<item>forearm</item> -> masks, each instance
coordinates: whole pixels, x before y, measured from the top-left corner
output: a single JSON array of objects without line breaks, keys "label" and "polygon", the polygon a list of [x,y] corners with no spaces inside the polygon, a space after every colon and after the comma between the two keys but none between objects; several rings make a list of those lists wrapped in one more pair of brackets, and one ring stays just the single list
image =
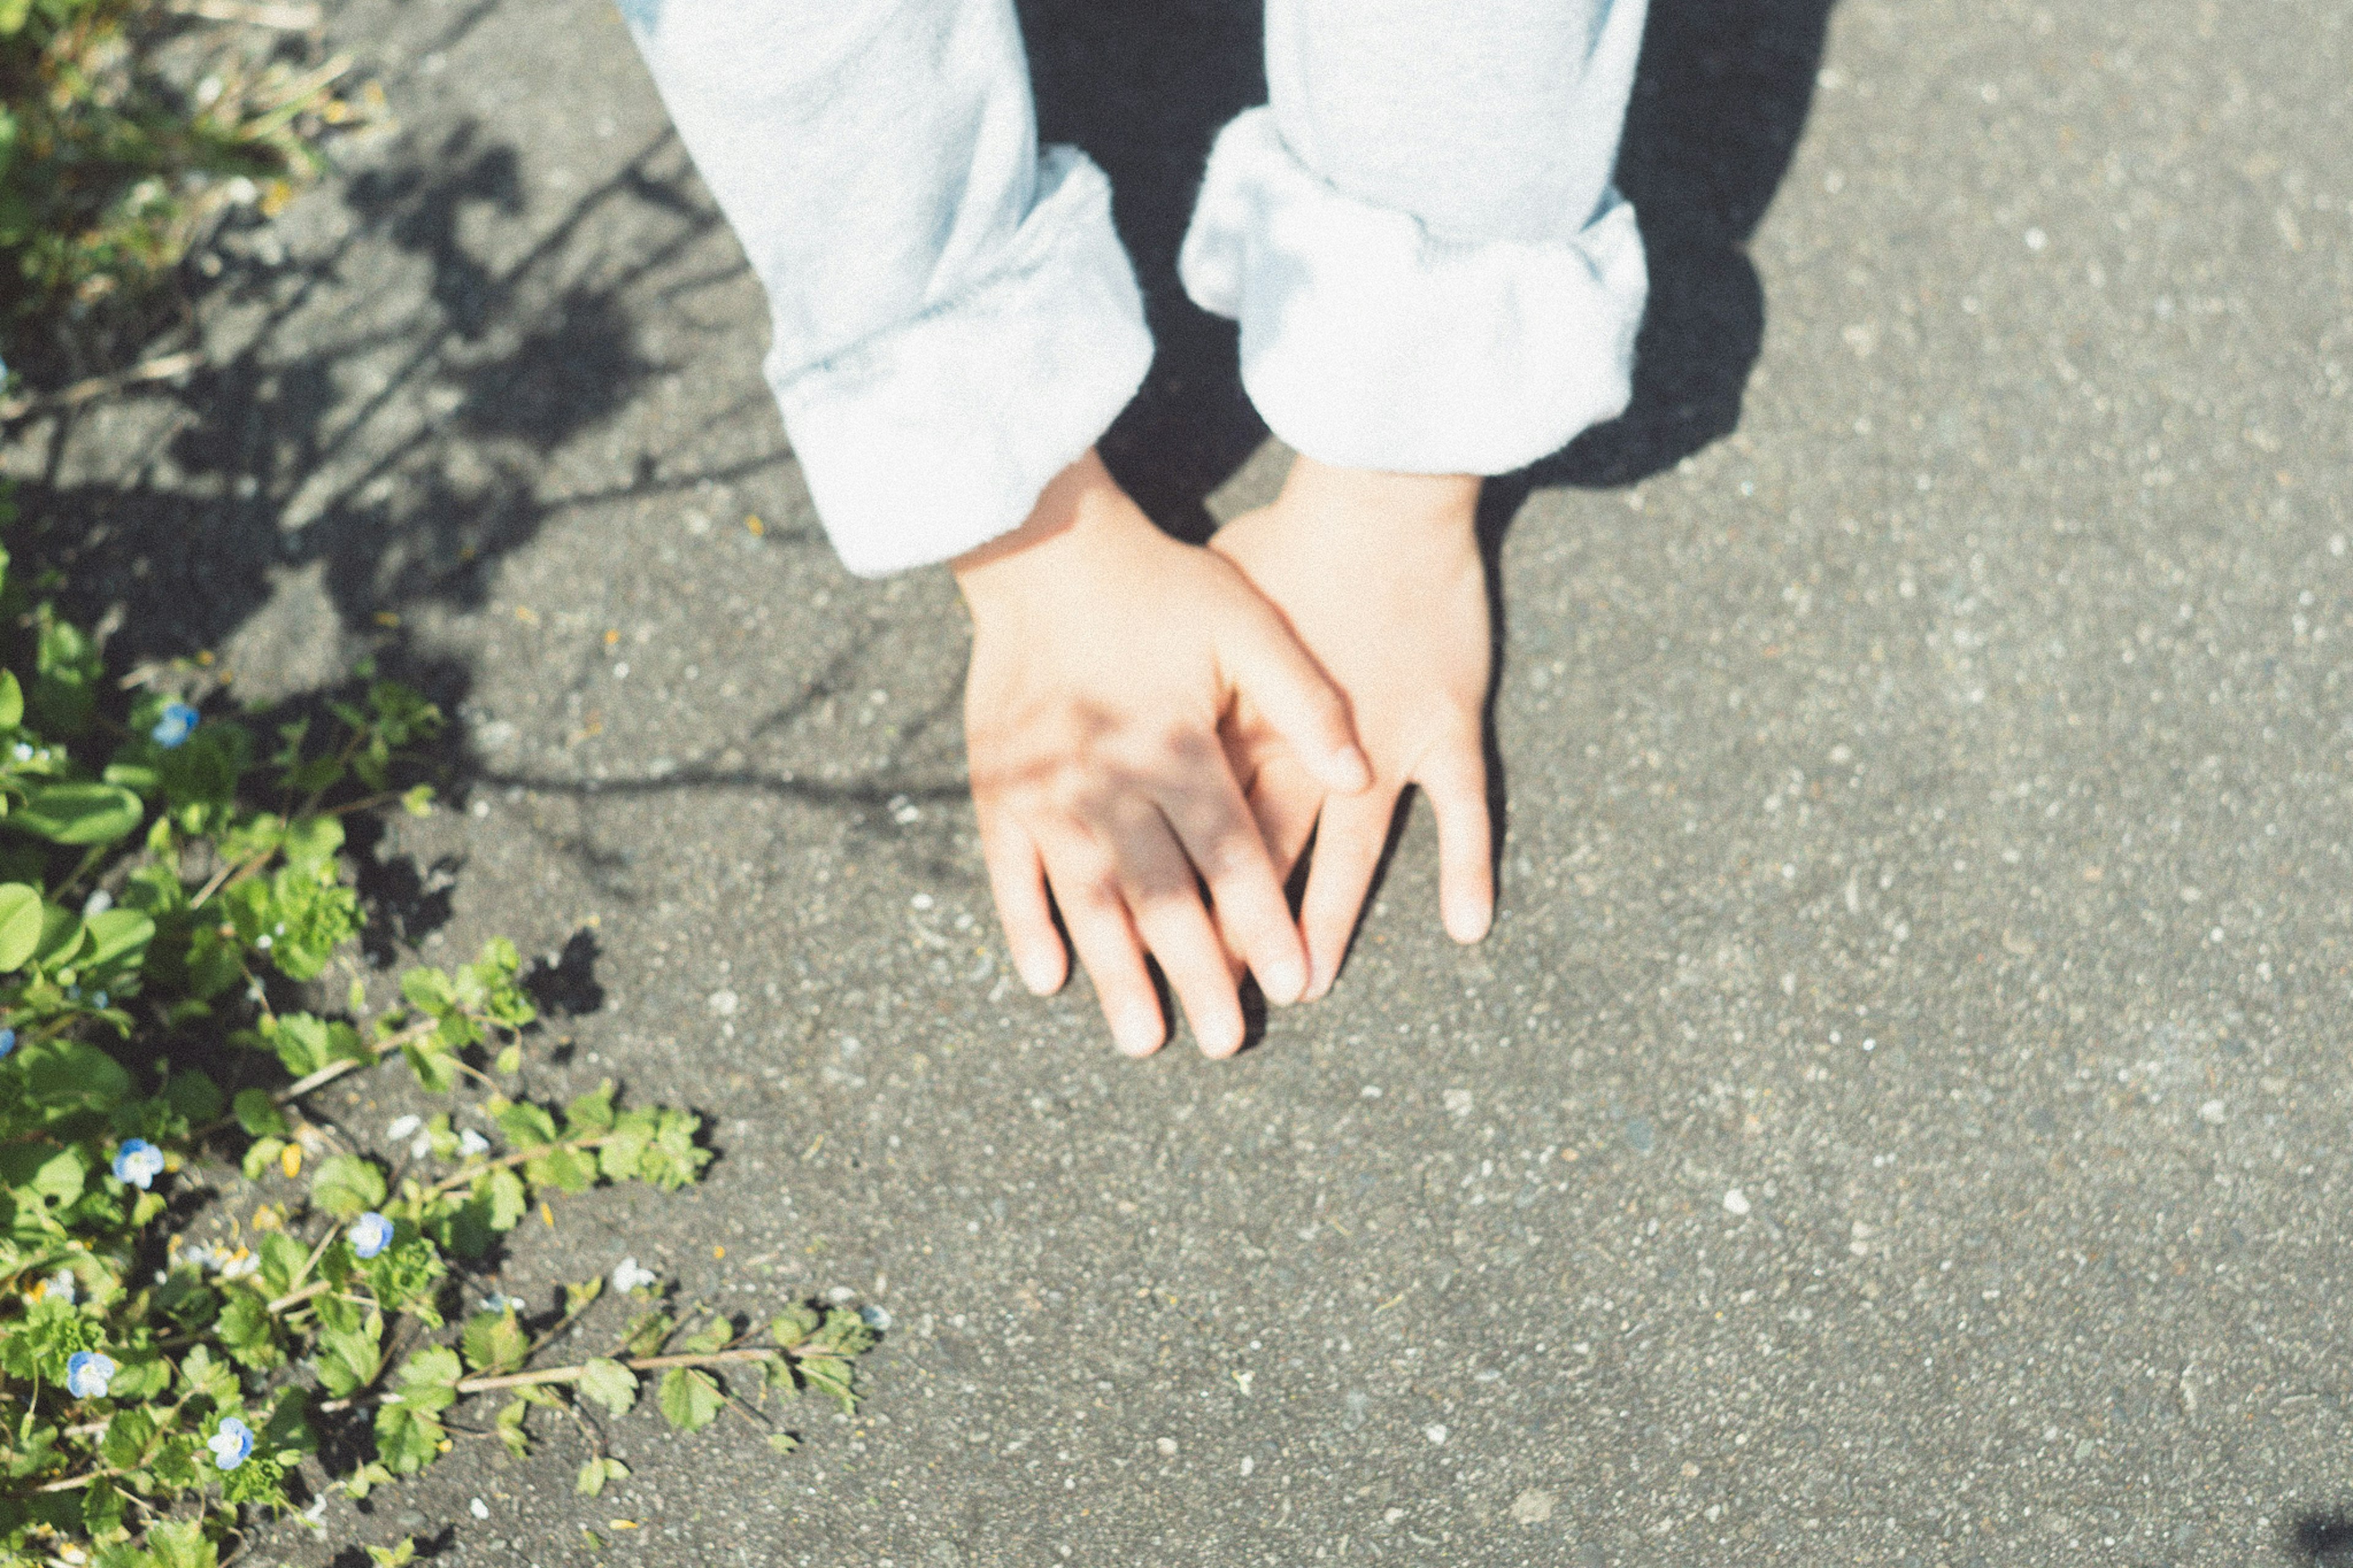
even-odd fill
[{"label": "forearm", "polygon": [[681,134],[767,293],[773,330],[766,370],[818,511],[850,569],[870,574],[946,558],[1020,523],[1049,480],[1094,441],[1139,384],[1152,353],[1132,272],[1110,220],[1108,182],[1072,149],[1039,150],[1021,40],[1009,0],[668,0],[632,14],[633,31]]}]

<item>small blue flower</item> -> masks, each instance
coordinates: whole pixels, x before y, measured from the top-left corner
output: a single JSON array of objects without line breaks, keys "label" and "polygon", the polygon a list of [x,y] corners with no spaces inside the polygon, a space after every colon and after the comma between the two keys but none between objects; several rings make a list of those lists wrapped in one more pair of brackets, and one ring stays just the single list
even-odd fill
[{"label": "small blue flower", "polygon": [[125,1141],[119,1148],[112,1161],[112,1171],[117,1179],[144,1190],[151,1188],[153,1179],[164,1170],[164,1156],[156,1146],[143,1139],[132,1138]]},{"label": "small blue flower", "polygon": [[69,1359],[66,1383],[69,1393],[78,1400],[105,1397],[111,1379],[119,1369],[117,1363],[102,1353],[82,1350],[74,1353]]},{"label": "small blue flower", "polygon": [[252,1452],[255,1440],[250,1428],[241,1420],[234,1416],[223,1417],[216,1435],[206,1440],[206,1447],[212,1452],[217,1468],[223,1471],[230,1471],[238,1468]]},{"label": "small blue flower", "polygon": [[349,1227],[348,1238],[353,1252],[361,1259],[370,1259],[380,1254],[392,1241],[394,1231],[391,1222],[378,1211],[368,1211],[357,1218]]},{"label": "small blue flower", "polygon": [[12,1028],[0,1027],[0,1060],[4,1060],[14,1052],[17,1043],[16,1032]]},{"label": "small blue flower", "polygon": [[13,748],[13,755],[17,762],[30,762],[35,757],[35,749],[29,742],[18,742]]},{"label": "small blue flower", "polygon": [[184,702],[174,700],[166,704],[158,721],[149,733],[155,743],[166,749],[176,748],[186,741],[197,726],[200,716],[194,708]]}]

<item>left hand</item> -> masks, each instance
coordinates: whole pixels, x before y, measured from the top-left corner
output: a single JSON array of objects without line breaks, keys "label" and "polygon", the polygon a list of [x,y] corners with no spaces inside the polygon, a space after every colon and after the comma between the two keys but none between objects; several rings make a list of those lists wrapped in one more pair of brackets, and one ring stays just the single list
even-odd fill
[{"label": "left hand", "polygon": [[1244,700],[1228,718],[1221,733],[1277,868],[1287,876],[1314,834],[1314,848],[1301,919],[1310,972],[1304,997],[1324,995],[1336,977],[1405,785],[1417,785],[1431,799],[1440,835],[1441,917],[1457,942],[1477,942],[1492,924],[1493,892],[1482,718],[1491,673],[1489,607],[1474,521],[1481,482],[1476,477],[1403,475],[1335,468],[1301,456],[1273,504],[1232,521],[1210,541],[1281,613],[1347,701],[1356,737],[1373,768],[1374,786],[1352,796],[1330,793],[1293,757],[1271,725]]}]

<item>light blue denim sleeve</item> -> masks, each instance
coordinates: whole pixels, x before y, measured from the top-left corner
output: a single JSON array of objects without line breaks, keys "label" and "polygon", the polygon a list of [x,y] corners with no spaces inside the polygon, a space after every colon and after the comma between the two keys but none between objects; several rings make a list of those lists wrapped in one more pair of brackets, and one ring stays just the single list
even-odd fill
[{"label": "light blue denim sleeve", "polygon": [[1262,417],[1293,447],[1333,464],[1404,471],[1502,473],[1532,462],[1626,406],[1634,341],[1647,297],[1647,268],[1633,212],[1610,184],[1644,20],[1644,0],[1267,0],[1269,106],[1240,114],[1218,137],[1178,267],[1188,294],[1205,309],[1240,320],[1242,381]]},{"label": "light blue denim sleeve", "polygon": [[1018,525],[1050,479],[1092,444],[1139,387],[1153,353],[1133,271],[1111,222],[1108,180],[1073,148],[1038,149],[1025,55],[1010,0],[623,0],[622,10],[682,139],[765,287],[772,318],[766,372],[817,508],[845,565],[868,575],[944,560]]}]

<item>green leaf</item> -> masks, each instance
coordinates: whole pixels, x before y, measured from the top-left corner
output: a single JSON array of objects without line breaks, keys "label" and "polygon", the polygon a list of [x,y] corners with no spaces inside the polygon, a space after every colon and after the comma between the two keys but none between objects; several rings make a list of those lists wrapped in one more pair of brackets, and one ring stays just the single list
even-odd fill
[{"label": "green leaf", "polygon": [[0,728],[14,728],[21,723],[24,713],[24,696],[17,677],[12,671],[0,671]]},{"label": "green leaf", "polygon": [[777,1431],[769,1434],[767,1441],[773,1451],[780,1455],[787,1455],[797,1450],[800,1445],[798,1438],[787,1432]]},{"label": "green leaf", "polygon": [[381,1369],[380,1343],[383,1326],[382,1315],[371,1311],[364,1324],[354,1329],[322,1331],[313,1360],[322,1385],[336,1397],[347,1397],[373,1382]]},{"label": "green leaf", "polygon": [[217,1568],[217,1553],[213,1542],[205,1536],[201,1520],[163,1520],[149,1527],[144,1542],[155,1568]]},{"label": "green leaf", "polygon": [[577,1385],[582,1394],[605,1408],[608,1414],[617,1416],[627,1414],[633,1406],[640,1386],[637,1375],[618,1361],[599,1357],[585,1362]]},{"label": "green leaf", "polygon": [[713,1319],[701,1329],[681,1341],[681,1350],[696,1353],[711,1353],[723,1349],[737,1337],[734,1324],[724,1316]]},{"label": "green leaf", "polygon": [[157,1432],[156,1422],[149,1411],[136,1406],[118,1407],[110,1419],[99,1447],[100,1458],[108,1465],[121,1471],[138,1468]]},{"label": "green leaf", "polygon": [[311,1199],[314,1205],[339,1220],[350,1221],[364,1212],[381,1207],[386,1193],[384,1173],[372,1163],[361,1157],[346,1155],[332,1157],[321,1164],[312,1184]]},{"label": "green leaf", "polygon": [[575,1483],[575,1490],[579,1495],[592,1497],[599,1495],[607,1482],[626,1479],[630,1473],[627,1466],[617,1459],[605,1458],[592,1459],[582,1466]]},{"label": "green leaf", "polygon": [[106,1052],[80,1041],[53,1038],[22,1043],[11,1060],[18,1069],[17,1088],[26,1106],[38,1113],[43,1123],[53,1123],[77,1112],[111,1113],[131,1097],[132,1083],[127,1072]]},{"label": "green leaf", "polygon": [[148,915],[134,910],[115,908],[98,914],[90,921],[90,948],[79,961],[85,971],[133,968],[143,956],[155,933],[155,923]]},{"label": "green leaf", "polygon": [[674,1427],[683,1431],[697,1431],[715,1419],[724,1404],[724,1397],[714,1380],[698,1369],[680,1367],[670,1369],[661,1379],[658,1391],[658,1405],[663,1415]]},{"label": "green leaf", "polygon": [[290,1129],[285,1117],[270,1093],[259,1089],[248,1089],[238,1092],[233,1103],[233,1113],[239,1126],[251,1137],[284,1139],[290,1134]]},{"label": "green leaf", "polygon": [[333,859],[345,843],[345,831],[340,820],[331,815],[294,818],[286,826],[283,852],[290,866],[316,873],[324,870],[332,874]]},{"label": "green leaf", "polygon": [[267,1292],[272,1297],[292,1290],[309,1261],[310,1250],[295,1237],[279,1229],[264,1233],[256,1246],[259,1260],[258,1273]]},{"label": "green leaf", "polygon": [[849,1361],[828,1355],[808,1355],[798,1360],[797,1370],[807,1386],[837,1401],[844,1414],[855,1414],[857,1401],[853,1389],[854,1367]]},{"label": "green leaf", "polygon": [[18,970],[30,960],[37,947],[43,926],[42,899],[37,889],[20,883],[0,884],[0,972]]},{"label": "green leaf", "polygon": [[554,1142],[557,1135],[554,1120],[544,1108],[527,1102],[515,1102],[497,1113],[497,1123],[509,1141],[517,1150],[537,1148]]},{"label": "green leaf", "polygon": [[331,1026],[326,1021],[306,1013],[291,1013],[280,1016],[267,1037],[289,1073],[297,1078],[306,1077],[333,1063],[338,1058]]},{"label": "green leaf", "polygon": [[615,1084],[608,1079],[602,1081],[596,1089],[575,1098],[565,1108],[565,1136],[570,1139],[578,1139],[610,1131],[615,1121],[613,1103]]},{"label": "green leaf", "polygon": [[285,1359],[275,1340],[276,1321],[261,1297],[251,1289],[239,1289],[231,1292],[214,1327],[222,1343],[239,1363],[254,1370],[266,1370],[280,1363]]},{"label": "green leaf", "polygon": [[164,1098],[173,1110],[192,1123],[206,1125],[221,1115],[225,1101],[218,1085],[209,1075],[196,1069],[186,1069],[174,1074],[164,1086]]},{"label": "green leaf", "polygon": [[501,1232],[512,1230],[528,1213],[527,1192],[523,1182],[512,1168],[501,1167],[489,1173],[484,1188],[489,1204],[489,1222],[492,1229]]},{"label": "green leaf", "polygon": [[529,1341],[512,1310],[478,1313],[468,1321],[460,1337],[466,1361],[477,1372],[504,1373],[517,1367],[530,1350]]},{"label": "green leaf", "polygon": [[529,1395],[535,1391],[524,1389],[501,1409],[494,1419],[494,1430],[511,1456],[519,1459],[528,1456],[529,1443],[524,1422],[534,1402]]},{"label": "green leaf", "polygon": [[378,1568],[406,1568],[415,1559],[416,1544],[413,1538],[406,1537],[390,1548],[371,1546],[365,1549],[371,1562]]},{"label": "green leaf", "polygon": [[37,786],[29,793],[26,805],[1,820],[24,831],[59,844],[83,846],[110,843],[132,832],[143,818],[145,807],[135,794],[119,786],[97,783],[68,783]]},{"label": "green leaf", "polygon": [[219,1405],[234,1401],[239,1394],[240,1384],[235,1371],[212,1355],[207,1346],[198,1343],[182,1358],[179,1367],[181,1380],[187,1392],[203,1394]]},{"label": "green leaf", "polygon": [[807,1306],[797,1304],[772,1321],[769,1332],[775,1343],[785,1349],[791,1349],[799,1345],[819,1328],[823,1319],[816,1310]]},{"label": "green leaf", "polygon": [[463,1369],[456,1352],[447,1347],[435,1346],[415,1353],[403,1364],[400,1373],[403,1384],[414,1386],[453,1386],[463,1374]]},{"label": "green leaf", "polygon": [[593,1154],[561,1146],[553,1148],[527,1162],[526,1170],[533,1182],[572,1194],[586,1192],[595,1184],[597,1166]]}]

